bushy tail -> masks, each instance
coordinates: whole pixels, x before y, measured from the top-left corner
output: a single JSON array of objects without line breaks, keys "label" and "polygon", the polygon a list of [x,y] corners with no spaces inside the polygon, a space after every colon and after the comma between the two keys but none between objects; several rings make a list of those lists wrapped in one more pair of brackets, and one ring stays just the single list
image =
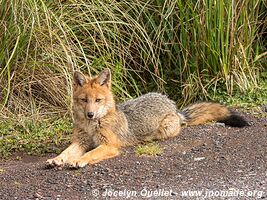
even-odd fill
[{"label": "bushy tail", "polygon": [[196,125],[203,124],[210,121],[215,121],[220,122],[233,127],[243,127],[248,125],[244,118],[240,116],[236,113],[229,110],[226,106],[216,103],[204,102],[200,102],[202,103],[197,103],[189,106],[183,109],[180,113],[182,116],[185,124],[190,125]]}]

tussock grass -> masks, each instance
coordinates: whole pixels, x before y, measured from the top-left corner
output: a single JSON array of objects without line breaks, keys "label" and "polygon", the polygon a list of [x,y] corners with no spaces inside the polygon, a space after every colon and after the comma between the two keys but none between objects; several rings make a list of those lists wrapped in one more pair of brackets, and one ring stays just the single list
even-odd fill
[{"label": "tussock grass", "polygon": [[59,113],[71,113],[70,105],[72,92],[71,79],[73,71],[79,69],[91,75],[106,67],[110,67],[114,74],[114,89],[120,98],[127,98],[138,95],[142,92],[154,90],[165,90],[177,99],[181,97],[183,104],[205,97],[211,99],[219,87],[225,88],[228,95],[232,95],[235,89],[244,93],[252,88],[258,87],[259,75],[265,66],[266,52],[261,35],[266,31],[266,6],[263,1],[258,0],[248,1],[209,1],[205,0],[195,1],[150,1],[142,2],[134,0],[128,1],[53,1],[31,0],[20,1],[10,0],[0,0],[1,12],[0,16],[1,30],[0,41],[1,45],[0,58],[1,62],[0,77],[2,98],[1,105],[2,111],[8,110],[12,113],[27,115]]}]

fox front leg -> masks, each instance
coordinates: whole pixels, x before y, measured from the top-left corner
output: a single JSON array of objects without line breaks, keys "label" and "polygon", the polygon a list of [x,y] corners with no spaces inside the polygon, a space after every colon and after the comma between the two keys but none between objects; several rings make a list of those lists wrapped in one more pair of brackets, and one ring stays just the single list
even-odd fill
[{"label": "fox front leg", "polygon": [[84,155],[77,159],[70,161],[69,166],[70,164],[70,167],[78,168],[80,167],[84,167],[88,164],[94,164],[106,159],[108,159],[119,155],[119,149],[116,147],[108,145],[103,145],[100,145],[96,148],[84,154]]},{"label": "fox front leg", "polygon": [[46,163],[48,166],[61,166],[67,163],[71,160],[75,160],[80,158],[85,152],[84,148],[83,148],[77,143],[72,143],[68,148],[64,150],[61,154],[54,158],[50,159],[47,160]]}]

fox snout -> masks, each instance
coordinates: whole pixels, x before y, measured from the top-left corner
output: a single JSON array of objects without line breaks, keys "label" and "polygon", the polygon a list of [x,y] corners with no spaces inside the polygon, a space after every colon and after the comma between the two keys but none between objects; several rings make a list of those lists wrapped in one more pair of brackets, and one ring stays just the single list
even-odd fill
[{"label": "fox snout", "polygon": [[88,112],[87,111],[86,116],[88,119],[93,119],[94,115],[94,112]]}]

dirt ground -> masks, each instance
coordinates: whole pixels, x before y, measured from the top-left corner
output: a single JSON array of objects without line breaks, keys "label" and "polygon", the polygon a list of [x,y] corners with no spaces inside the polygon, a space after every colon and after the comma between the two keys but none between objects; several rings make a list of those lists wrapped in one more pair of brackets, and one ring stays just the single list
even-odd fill
[{"label": "dirt ground", "polygon": [[121,156],[79,170],[61,169],[56,168],[50,169],[45,169],[45,160],[55,155],[48,155],[44,157],[30,156],[23,156],[21,160],[0,161],[0,199],[17,199],[21,200],[32,199],[43,199],[47,200],[54,199],[66,199],[70,200],[87,199],[190,199],[267,199],[267,119],[261,118],[255,118],[248,114],[244,114],[251,126],[243,128],[235,128],[225,127],[221,124],[209,124],[201,126],[184,128],[180,136],[159,143],[164,150],[163,154],[155,157],[139,156],[134,152],[134,148],[125,148]]}]

